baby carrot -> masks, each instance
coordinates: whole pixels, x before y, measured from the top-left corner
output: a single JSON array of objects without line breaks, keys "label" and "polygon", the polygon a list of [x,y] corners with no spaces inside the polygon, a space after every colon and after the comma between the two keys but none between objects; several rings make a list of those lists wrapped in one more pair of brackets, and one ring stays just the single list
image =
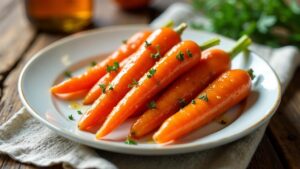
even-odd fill
[{"label": "baby carrot", "polygon": [[57,97],[64,100],[69,100],[67,101],[81,99],[88,93],[88,90],[80,90],[82,91],[78,91],[69,93],[57,94]]},{"label": "baby carrot", "polygon": [[106,74],[106,70],[108,65],[113,65],[115,61],[116,62],[120,62],[132,54],[141,46],[151,33],[150,31],[143,31],[135,34],[130,38],[128,39],[126,43],[121,45],[118,49],[118,50],[112,53],[108,58],[101,62],[96,65],[83,74],[79,75],[80,76],[73,77],[56,85],[51,88],[51,92],[55,94],[60,93],[66,93],[78,91],[86,89],[90,89],[100,78]]},{"label": "baby carrot", "polygon": [[194,66],[200,61],[201,57],[201,51],[207,48],[219,43],[219,39],[213,39],[209,41],[203,46],[200,46],[196,43],[190,40],[184,41],[175,46],[168,52],[164,58],[163,58],[142,77],[139,82],[139,86],[132,89],[118,104],[109,115],[103,125],[97,133],[95,137],[99,139],[101,138],[109,133],[123,122],[134,113],[135,113],[138,108],[147,103],[151,99],[159,92],[172,82],[176,78],[190,69]]},{"label": "baby carrot", "polygon": [[101,95],[104,90],[104,92],[107,90],[111,90],[113,89],[110,83],[117,75],[120,71],[124,67],[131,57],[131,56],[121,62],[120,66],[118,71],[113,71],[109,73],[107,73],[101,78],[99,80],[91,89],[87,94],[84,99],[83,102],[83,104],[87,105],[91,104]]},{"label": "baby carrot", "polygon": [[156,143],[166,143],[178,139],[195,130],[202,127],[210,122],[244,99],[249,95],[251,88],[251,78],[247,71],[237,69],[227,71],[220,76],[208,86],[205,90],[200,93],[193,103],[191,103],[166,120],[162,125],[158,131],[154,134],[153,138]]},{"label": "baby carrot", "polygon": [[175,45],[181,41],[180,36],[181,32],[186,28],[186,24],[183,24],[173,30],[169,28],[162,28],[158,29],[152,33],[134,55],[130,61],[114,79],[111,83],[113,86],[113,90],[110,90],[103,94],[97,99],[89,110],[84,114],[80,120],[78,125],[79,129],[92,132],[99,129],[100,125],[104,122],[107,116],[111,111],[117,104],[126,94],[130,89],[130,85],[134,85],[134,82],[138,81],[155,63],[160,57],[164,56],[165,53]]},{"label": "baby carrot", "polygon": [[203,90],[210,82],[216,78],[222,73],[230,69],[230,60],[240,52],[246,48],[251,44],[251,40],[247,36],[243,36],[233,48],[230,52],[223,51],[223,50],[214,48],[204,51],[201,58],[200,62],[190,70],[186,73],[181,76],[174,82],[172,82],[172,85],[166,89],[159,98],[155,101],[156,105],[156,109],[149,109],[138,118],[135,123],[131,126],[130,137],[133,138],[138,139],[148,134],[158,128],[165,120],[187,104]]}]

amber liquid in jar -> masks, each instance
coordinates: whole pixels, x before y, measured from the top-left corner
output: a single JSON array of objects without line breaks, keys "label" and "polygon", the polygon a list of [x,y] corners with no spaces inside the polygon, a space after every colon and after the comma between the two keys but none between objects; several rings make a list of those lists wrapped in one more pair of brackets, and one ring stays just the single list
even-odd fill
[{"label": "amber liquid in jar", "polygon": [[91,24],[93,3],[92,0],[25,0],[26,13],[30,21],[38,28],[45,31],[56,32],[70,33],[78,31]]}]

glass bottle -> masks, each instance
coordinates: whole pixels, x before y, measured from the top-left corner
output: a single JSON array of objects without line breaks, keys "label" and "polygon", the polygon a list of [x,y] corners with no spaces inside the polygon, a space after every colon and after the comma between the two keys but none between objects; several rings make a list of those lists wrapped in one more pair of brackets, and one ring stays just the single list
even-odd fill
[{"label": "glass bottle", "polygon": [[70,33],[78,31],[89,25],[92,19],[93,0],[25,0],[26,13],[29,19],[32,23],[34,25],[38,28],[45,31],[52,32],[57,32]]}]

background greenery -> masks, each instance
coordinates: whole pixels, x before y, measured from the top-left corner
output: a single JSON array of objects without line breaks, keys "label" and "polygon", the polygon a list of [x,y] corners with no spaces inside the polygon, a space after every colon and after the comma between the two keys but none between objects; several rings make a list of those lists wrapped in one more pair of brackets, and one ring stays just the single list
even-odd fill
[{"label": "background greenery", "polygon": [[296,0],[291,0],[287,1],[281,0],[192,0],[192,4],[196,9],[200,11],[210,20],[210,24],[204,25],[197,23],[192,23],[192,27],[196,29],[202,29],[213,32],[216,32],[232,38],[237,39],[244,34],[247,34],[256,42],[274,47],[286,45],[294,45],[300,47],[300,7]]}]

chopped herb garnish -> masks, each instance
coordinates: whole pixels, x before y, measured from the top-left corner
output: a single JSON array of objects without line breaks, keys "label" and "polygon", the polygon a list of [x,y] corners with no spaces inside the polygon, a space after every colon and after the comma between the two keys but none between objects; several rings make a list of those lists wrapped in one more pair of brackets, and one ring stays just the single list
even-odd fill
[{"label": "chopped herb garnish", "polygon": [[133,79],[131,84],[128,85],[128,88],[133,88],[134,86],[138,86],[138,81],[134,79]]},{"label": "chopped herb garnish", "polygon": [[188,56],[188,57],[192,57],[192,54],[190,50],[188,49],[187,48],[186,52]]},{"label": "chopped herb garnish", "polygon": [[109,85],[108,89],[111,90],[115,89],[114,88],[112,84],[109,84]]},{"label": "chopped herb garnish", "polygon": [[99,84],[99,86],[102,90],[102,93],[106,93],[106,85],[104,84]]},{"label": "chopped herb garnish", "polygon": [[71,78],[72,77],[72,73],[69,71],[65,71],[64,73],[65,77]]},{"label": "chopped herb garnish", "polygon": [[178,101],[180,108],[181,108],[185,107],[187,103],[186,102],[184,98],[179,98]]},{"label": "chopped herb garnish", "polygon": [[147,47],[151,46],[151,43],[147,41],[145,41],[145,47]]},{"label": "chopped herb garnish", "polygon": [[178,52],[178,54],[176,56],[177,60],[182,61],[184,60],[184,55],[182,51]]},{"label": "chopped herb garnish", "polygon": [[129,137],[127,137],[124,143],[130,145],[137,145],[137,142],[133,140]]},{"label": "chopped herb garnish", "polygon": [[72,114],[68,116],[69,120],[72,120],[73,122],[74,118]]},{"label": "chopped herb garnish", "polygon": [[127,40],[122,40],[122,43],[125,44],[127,43]]},{"label": "chopped herb garnish", "polygon": [[151,54],[151,56],[153,59],[157,59],[161,57],[159,56],[161,56],[159,52],[158,52],[154,54]]},{"label": "chopped herb garnish", "polygon": [[199,99],[204,101],[207,102],[208,102],[208,98],[207,94],[202,94],[204,95],[201,95],[198,97]]},{"label": "chopped herb garnish", "polygon": [[147,76],[148,78],[152,78],[156,72],[156,69],[151,68],[148,73]]},{"label": "chopped herb garnish", "polygon": [[224,125],[228,123],[224,120],[222,120],[221,119],[220,124]]},{"label": "chopped herb garnish", "polygon": [[92,61],[90,64],[91,67],[93,67],[97,65],[97,62],[96,61]]},{"label": "chopped herb garnish", "polygon": [[118,62],[114,62],[112,66],[107,65],[107,68],[106,69],[108,73],[112,72],[113,71],[118,71],[119,67],[119,63]]},{"label": "chopped herb garnish", "polygon": [[252,80],[256,77],[254,74],[253,68],[252,70],[251,67],[248,71],[248,73],[250,76]]},{"label": "chopped herb garnish", "polygon": [[190,102],[193,104],[196,104],[196,101],[194,99]]},{"label": "chopped herb garnish", "polygon": [[152,102],[148,103],[148,108],[151,109],[155,109],[156,107],[156,102],[154,101],[150,101]]},{"label": "chopped herb garnish", "polygon": [[77,110],[78,115],[82,115],[82,114],[81,110]]}]

